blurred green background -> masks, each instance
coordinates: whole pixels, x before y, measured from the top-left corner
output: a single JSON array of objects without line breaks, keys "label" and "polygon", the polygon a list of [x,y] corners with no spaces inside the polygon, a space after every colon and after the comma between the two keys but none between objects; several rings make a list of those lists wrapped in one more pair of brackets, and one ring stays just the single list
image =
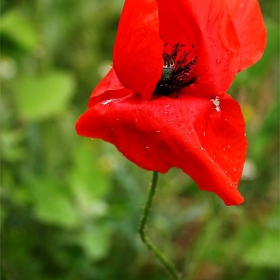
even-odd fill
[{"label": "blurred green background", "polygon": [[[2,237],[1,279],[37,280],[108,280],[163,280],[168,278],[164,270],[140,241],[137,230],[152,173],[139,168],[127,160],[110,144],[77,136],[74,127],[77,118],[86,108],[88,99],[92,90],[111,65],[112,51],[123,0],[2,0],[0,4],[2,48],[0,64],[1,92],[1,230]],[[279,275],[279,161],[278,117],[279,33],[278,0],[269,1],[262,0],[261,4],[268,32],[268,45],[262,60],[253,67],[239,74],[230,92],[241,104],[246,120],[249,145],[248,156],[240,189],[246,200],[243,205],[236,207],[227,207],[213,194],[199,191],[195,184],[182,172],[174,169],[160,177],[157,193],[148,223],[148,233],[155,242],[176,265],[178,269],[193,280],[277,280]]]}]

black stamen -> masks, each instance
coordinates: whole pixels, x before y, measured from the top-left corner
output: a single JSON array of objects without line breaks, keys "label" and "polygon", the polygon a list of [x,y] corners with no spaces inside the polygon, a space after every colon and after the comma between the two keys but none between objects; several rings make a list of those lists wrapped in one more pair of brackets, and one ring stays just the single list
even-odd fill
[{"label": "black stamen", "polygon": [[[158,83],[154,92],[154,94],[159,95],[165,95],[167,96],[173,93],[176,93],[176,99],[178,95],[181,88],[188,86],[194,83],[196,78],[193,71],[193,67],[195,66],[197,60],[197,56],[192,59],[192,60],[188,62],[187,59],[189,52],[180,49],[186,46],[183,44],[178,43],[173,46],[172,50],[171,55],[165,53],[163,54],[164,64],[162,78]],[[194,46],[192,44],[192,49]]]}]

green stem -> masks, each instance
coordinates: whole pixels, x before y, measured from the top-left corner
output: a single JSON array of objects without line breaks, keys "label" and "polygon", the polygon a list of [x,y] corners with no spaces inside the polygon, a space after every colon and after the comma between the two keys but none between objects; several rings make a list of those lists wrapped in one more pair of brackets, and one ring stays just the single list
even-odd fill
[{"label": "green stem", "polygon": [[149,213],[156,188],[158,176],[158,172],[153,172],[153,176],[151,185],[146,203],[144,209],[142,217],[140,223],[139,233],[142,240],[149,250],[152,251],[157,258],[166,269],[169,273],[172,278],[172,279],[179,280],[180,278],[176,271],[174,267],[169,261],[159,250],[150,240],[146,235],[145,231],[147,218]]}]

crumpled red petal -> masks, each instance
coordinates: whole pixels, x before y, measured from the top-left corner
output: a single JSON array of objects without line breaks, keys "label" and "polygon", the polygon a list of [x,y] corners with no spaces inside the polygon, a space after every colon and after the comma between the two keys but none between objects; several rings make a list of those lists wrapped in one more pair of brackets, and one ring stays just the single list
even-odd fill
[{"label": "crumpled red petal", "polygon": [[94,105],[96,103],[101,101],[124,97],[133,93],[134,92],[124,87],[122,83],[121,83],[116,75],[114,68],[112,67],[109,71],[96,87],[91,94],[88,106]]},{"label": "crumpled red petal", "polygon": [[160,79],[162,74],[163,61],[162,57],[163,49],[163,43],[159,35],[158,8],[155,0],[126,0],[124,6],[121,16],[114,48],[113,59],[113,65],[118,77],[124,86],[140,94],[144,100],[148,100],[154,91],[157,83]]},{"label": "crumpled red petal", "polygon": [[249,67],[259,60],[263,54],[266,44],[266,40],[267,34],[259,4],[257,0],[225,0],[228,4],[231,15],[236,29],[239,41],[241,46],[241,50],[240,54],[241,58],[239,69],[241,71]]},{"label": "crumpled red petal", "polygon": [[170,53],[173,46],[179,42],[186,45],[185,50],[190,52],[189,57],[190,60],[197,55],[196,74],[197,78],[192,87],[186,87],[182,92],[190,95],[203,96],[219,96],[228,90],[234,79],[239,68],[240,57],[239,56],[240,47],[234,25],[231,18],[227,4],[224,0],[206,0],[202,1],[194,0],[178,0],[174,1],[166,0],[157,0],[159,12],[160,33],[165,43],[169,44],[165,48],[166,53]]},{"label": "crumpled red petal", "polygon": [[130,160],[144,169],[165,173],[172,167],[178,167],[193,178],[201,189],[215,193],[223,199],[226,205],[237,205],[244,201],[237,188],[237,185],[241,175],[245,158],[247,144],[245,136],[243,117],[238,103],[226,94],[216,102],[207,98],[200,98],[192,96],[181,96],[174,98],[163,97],[143,102],[138,95],[134,94],[126,97],[107,100],[92,103],[90,107],[78,120],[76,126],[77,133],[83,136],[95,138],[100,138],[113,144]]}]

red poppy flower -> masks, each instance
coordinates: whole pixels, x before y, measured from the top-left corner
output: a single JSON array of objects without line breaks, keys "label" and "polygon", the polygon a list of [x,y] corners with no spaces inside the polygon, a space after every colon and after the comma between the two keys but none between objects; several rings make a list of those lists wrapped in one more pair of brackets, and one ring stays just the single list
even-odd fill
[{"label": "red poppy flower", "polygon": [[198,184],[199,188],[215,193],[223,199],[226,205],[240,204],[244,201],[237,188],[244,164],[247,146],[243,116],[238,103],[226,94],[237,73],[255,63],[262,55],[266,42],[266,33],[260,9],[256,0],[207,0],[203,1],[189,0],[126,0],[120,20],[113,55],[113,67],[91,94],[88,110],[77,120],[76,129],[79,135],[94,138],[100,138],[113,144],[130,160],[144,169],[165,173],[172,167],[180,168]]}]

